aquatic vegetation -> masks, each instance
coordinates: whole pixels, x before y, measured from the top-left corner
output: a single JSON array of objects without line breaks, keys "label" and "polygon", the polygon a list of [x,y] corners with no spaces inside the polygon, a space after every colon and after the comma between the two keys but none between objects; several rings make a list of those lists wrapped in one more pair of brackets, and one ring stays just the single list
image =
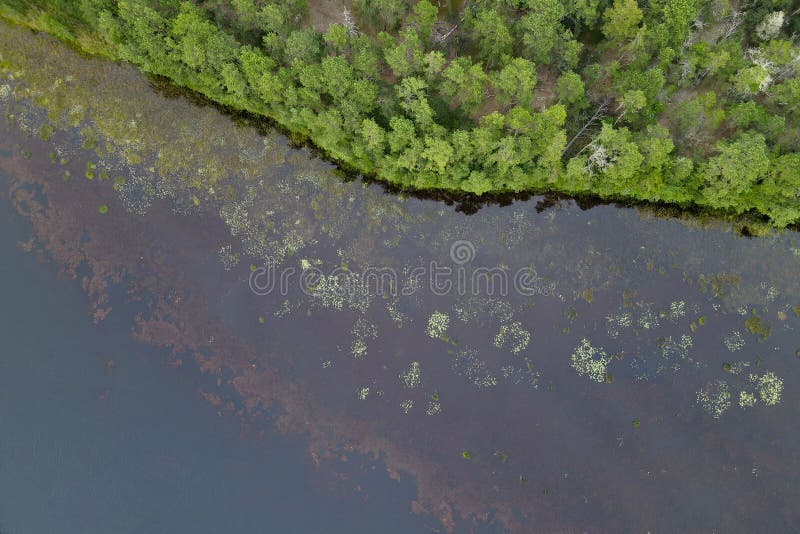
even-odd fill
[{"label": "aquatic vegetation", "polygon": [[449,327],[450,321],[449,315],[438,311],[434,311],[429,318],[426,329],[426,334],[432,338],[441,338],[446,332]]},{"label": "aquatic vegetation", "polygon": [[348,290],[350,281],[341,276],[333,274],[329,275],[321,274],[306,284],[306,292],[320,307],[331,310],[341,310],[348,301],[348,296],[355,292]]},{"label": "aquatic vegetation", "polygon": [[107,214],[109,210],[108,206],[106,205],[102,205],[98,208],[98,212],[101,214]]},{"label": "aquatic vegetation", "polygon": [[730,373],[735,375],[740,374],[746,369],[752,365],[751,362],[745,361],[738,361],[733,363],[727,363],[727,369],[724,363],[723,365],[723,369]]},{"label": "aquatic vegetation", "polygon": [[507,454],[501,451],[496,451],[492,454],[496,457],[503,463],[507,462],[509,458]]},{"label": "aquatic vegetation", "polygon": [[395,324],[398,328],[402,328],[406,324],[408,324],[411,320],[409,315],[399,310],[400,302],[398,298],[394,298],[386,304],[386,309],[391,319]]},{"label": "aquatic vegetation", "polygon": [[731,394],[729,384],[723,380],[716,380],[708,383],[697,392],[697,403],[710,415],[716,419],[720,418],[731,405]]},{"label": "aquatic vegetation", "polygon": [[755,395],[747,391],[741,391],[739,395],[739,406],[743,408],[755,406],[757,399]]},{"label": "aquatic vegetation", "polygon": [[630,313],[624,313],[616,315],[611,315],[606,318],[608,336],[612,338],[617,338],[623,329],[632,326],[632,317]]},{"label": "aquatic vegetation", "polygon": [[464,376],[478,388],[480,389],[492,387],[497,385],[497,379],[489,370],[486,363],[478,357],[478,351],[472,348],[466,347],[457,351],[452,360],[452,368],[456,373]]},{"label": "aquatic vegetation", "polygon": [[376,339],[378,335],[377,326],[367,321],[366,317],[359,317],[350,331],[354,336],[351,346],[351,355],[357,359],[363,359],[367,354],[367,341]]},{"label": "aquatic vegetation", "polygon": [[223,245],[218,252],[219,259],[226,271],[227,270],[231,270],[238,264],[239,260],[239,253],[234,253],[231,245]]},{"label": "aquatic vegetation", "polygon": [[284,300],[280,307],[274,312],[274,316],[278,318],[283,318],[288,317],[291,312],[293,307],[291,302],[287,299],[288,300]]},{"label": "aquatic vegetation", "polygon": [[48,124],[43,124],[40,129],[40,136],[41,140],[46,142],[50,140],[55,130],[52,125]]},{"label": "aquatic vegetation", "polygon": [[413,389],[419,387],[421,383],[421,368],[419,362],[413,361],[407,370],[399,374],[399,378],[404,386],[409,389]]},{"label": "aquatic vegetation", "polygon": [[760,376],[753,374],[749,375],[749,380],[757,389],[758,393],[758,397],[762,402],[768,406],[774,406],[780,402],[783,386],[783,380],[777,376],[774,372],[769,371]]},{"label": "aquatic vegetation", "polygon": [[747,330],[759,337],[759,340],[764,341],[771,335],[771,326],[754,313],[745,320],[745,326]]},{"label": "aquatic vegetation", "polygon": [[431,416],[440,414],[442,410],[440,402],[436,400],[431,400],[428,402],[428,406],[426,410],[426,415]]},{"label": "aquatic vegetation", "polygon": [[702,362],[691,357],[689,352],[694,343],[691,336],[684,334],[677,338],[670,336],[657,338],[656,343],[658,350],[658,356],[647,357],[639,356],[632,359],[631,368],[635,371],[637,380],[646,380],[651,379],[666,371],[676,373],[685,367],[687,362],[697,367],[701,366]]},{"label": "aquatic vegetation", "polygon": [[[319,163],[305,153],[288,155],[286,164],[264,164],[262,159],[225,162],[229,169],[221,174],[203,161],[207,156],[214,157],[215,149],[206,154],[201,144],[192,158],[184,155],[183,161],[173,160],[170,165],[180,163],[184,168],[185,177],[176,180],[178,174],[170,175],[162,171],[168,165],[162,158],[158,160],[163,167],[153,167],[148,146],[165,144],[163,134],[161,138],[136,139],[143,160],[129,171],[142,177],[134,188],[126,189],[125,195],[134,200],[166,198],[174,213],[188,215],[224,213],[223,221],[235,236],[214,242],[216,248],[230,240],[230,253],[237,252],[241,258],[243,271],[249,263],[252,272],[260,265],[272,264],[285,267],[308,269],[321,264],[317,257],[325,258],[325,265],[341,266],[345,271],[362,272],[365,265],[390,265],[405,274],[440,253],[446,254],[448,242],[440,243],[430,236],[449,234],[474,237],[476,243],[481,243],[480,256],[493,264],[500,258],[513,268],[522,265],[530,265],[534,259],[539,270],[552,272],[552,276],[564,289],[565,294],[575,296],[581,287],[596,287],[592,307],[569,298],[566,304],[562,297],[543,304],[540,298],[520,299],[514,294],[504,299],[451,296],[432,299],[424,286],[419,286],[413,296],[403,293],[396,297],[376,298],[373,306],[364,307],[347,298],[338,305],[325,306],[315,295],[292,293],[290,301],[275,293],[249,311],[243,328],[254,330],[255,317],[268,326],[258,329],[258,335],[273,338],[278,356],[309,355],[308,367],[325,378],[315,385],[350,379],[342,388],[325,392],[332,403],[353,403],[365,393],[370,404],[381,395],[376,382],[362,382],[365,376],[382,376],[381,387],[387,387],[387,397],[393,400],[385,407],[396,412],[398,404],[406,414],[417,404],[416,416],[438,416],[446,425],[450,417],[459,417],[461,409],[465,411],[491,399],[513,398],[519,409],[511,410],[523,414],[534,411],[548,403],[536,403],[552,392],[563,392],[563,361],[536,356],[536,367],[523,350],[535,349],[545,355],[554,348],[559,349],[572,338],[556,334],[567,318],[573,332],[585,335],[615,354],[619,354],[620,361],[629,360],[632,355],[644,360],[642,370],[653,376],[655,370],[673,371],[681,368],[683,372],[674,379],[659,381],[644,389],[652,390],[666,401],[663,406],[648,406],[649,421],[665,421],[656,417],[672,412],[676,403],[692,402],[697,387],[694,370],[687,368],[687,361],[695,365],[707,364],[709,373],[720,372],[721,357],[713,350],[713,343],[719,343],[722,331],[716,327],[729,329],[742,322],[742,317],[730,316],[730,309],[740,306],[748,314],[757,297],[769,297],[769,290],[762,290],[760,281],[747,274],[735,291],[738,301],[712,302],[703,296],[699,300],[715,328],[698,331],[695,343],[698,348],[711,349],[692,351],[692,338],[681,335],[685,325],[670,324],[666,318],[675,319],[688,315],[696,318],[702,309],[693,301],[697,287],[676,289],[671,285],[652,289],[636,276],[652,276],[632,269],[612,256],[633,257],[640,241],[646,243],[649,249],[664,251],[664,268],[672,275],[686,268],[688,279],[693,279],[696,270],[709,268],[707,262],[729,263],[729,257],[701,258],[704,247],[684,265],[685,254],[680,251],[680,246],[692,246],[696,241],[675,236],[675,231],[669,238],[643,237],[645,232],[661,233],[671,225],[660,224],[645,228],[633,224],[627,225],[634,216],[623,210],[615,210],[616,217],[623,223],[613,228],[630,228],[632,244],[610,249],[583,247],[597,238],[596,233],[584,238],[575,228],[584,223],[596,221],[599,210],[583,213],[568,204],[562,209],[556,208],[544,215],[536,215],[532,209],[526,215],[531,235],[519,242],[525,246],[511,247],[502,239],[504,226],[509,223],[509,209],[485,210],[477,217],[461,217],[445,206],[396,200],[373,186],[363,187],[358,184],[341,184],[313,167]],[[466,430],[458,429],[453,432],[463,432],[468,437],[443,451],[457,451],[466,444],[478,450],[490,451],[499,445],[514,455],[514,465],[529,463],[510,474],[512,486],[517,472],[533,473],[525,446],[530,446],[532,442],[499,443],[478,434],[469,435]],[[735,362],[731,356],[725,376],[731,393],[731,402],[741,404],[752,398],[755,404],[762,403],[758,386],[747,382],[747,372],[755,371],[748,362]],[[333,352],[303,352],[306,342],[316,351],[317,345],[312,336],[297,335],[295,327],[304,328],[326,319],[339,328],[335,333],[325,331],[326,336],[331,335],[331,346],[339,348],[341,358],[332,360]],[[395,382],[394,376],[408,374],[408,370],[402,367],[412,359],[416,359],[421,368],[425,367],[425,386],[434,380],[442,387],[448,410],[443,411],[438,396],[429,396],[423,388],[407,389],[403,376]],[[426,417],[406,417],[391,445],[404,446],[411,456],[426,453],[416,429],[422,419],[426,427],[437,422]],[[631,385],[628,369],[611,369],[614,373],[614,387],[597,389],[588,382],[584,382],[587,400],[598,398],[624,396]],[[456,321],[448,317],[445,331],[435,334],[434,339],[446,339],[446,343],[423,342],[429,335],[426,322],[433,306],[455,316]],[[53,150],[59,159],[71,158],[73,169],[80,169],[87,156],[80,151],[63,150],[58,144],[66,136],[59,131],[48,150]],[[108,176],[123,175],[129,179],[127,166],[113,167],[118,156],[109,152],[106,156],[89,155],[97,164],[96,178],[102,176],[102,171],[109,167],[117,169]],[[519,346],[512,330],[515,323],[537,331],[536,347],[529,344],[516,353],[511,348]],[[597,307],[606,305],[606,296],[616,294],[617,290],[630,289],[637,291],[625,301],[625,309],[605,309]],[[241,150],[229,144],[224,147],[217,145],[220,152],[231,150],[241,155],[246,147],[253,158],[260,158],[259,143],[252,144],[245,138]],[[597,372],[603,382],[611,383],[610,362],[618,356],[605,355],[605,349],[598,349],[602,355],[591,364],[605,363],[605,373]],[[656,311],[663,325],[655,325],[648,319],[645,327],[638,324],[649,308]],[[426,325],[425,330],[396,332],[393,327],[412,322]],[[268,312],[280,317],[291,316],[291,334],[286,334],[288,322],[261,320]],[[152,122],[145,111],[144,116],[136,119],[136,129],[148,130]],[[765,239],[765,250],[774,250],[783,245],[788,237],[779,235],[770,245]],[[235,134],[222,121],[211,124],[222,132],[221,137],[229,137]],[[82,111],[87,118],[96,113],[90,97]],[[35,136],[43,120],[41,114],[29,123]],[[363,358],[373,347],[382,349],[365,361],[353,361],[348,357]],[[605,329],[609,337],[619,339],[612,344],[587,334],[602,336]],[[766,266],[755,270],[750,266],[741,268],[744,273],[766,273]],[[737,244],[723,236],[710,239],[715,243]],[[640,409],[626,415],[621,411],[616,412],[629,422],[632,415],[642,415]],[[192,179],[192,188],[180,189],[177,182]],[[184,151],[190,138],[176,133]],[[790,286],[787,278],[787,286],[781,286],[781,294],[794,296],[798,293],[782,289]],[[454,483],[469,485],[477,481],[455,478]],[[554,380],[539,386],[541,373]],[[537,395],[528,390],[547,387],[548,392]],[[70,185],[97,188],[103,184],[84,183]],[[380,326],[381,343],[370,343],[377,338],[377,328],[373,322]],[[105,134],[99,134],[98,148],[106,144]],[[507,480],[496,482],[502,491],[508,489]],[[129,127],[133,118],[124,116],[120,122]],[[655,304],[634,303],[639,298],[653,300]],[[661,246],[670,239],[681,242],[673,246]],[[184,110],[192,120],[202,114]],[[447,365],[460,377],[447,376]],[[499,341],[503,351],[493,350],[494,341]],[[742,250],[731,245],[731,257]],[[228,277],[233,280],[242,274],[237,270]],[[664,382],[672,383],[674,387],[661,389]],[[314,309],[313,321],[307,321],[307,315]],[[797,325],[788,323],[783,326],[788,331]],[[459,396],[451,396],[451,387],[458,390]],[[164,109],[166,116],[175,120],[169,109]],[[395,344],[401,348],[396,351],[386,349]],[[277,146],[269,149],[281,154],[281,147]],[[506,413],[497,417],[504,425]],[[477,482],[484,484],[492,479],[481,478]],[[496,388],[492,391],[476,391],[471,388],[481,389]],[[202,129],[200,136],[209,135],[207,129]],[[618,417],[609,427],[617,428]],[[124,179],[118,183],[122,188],[128,180]],[[789,304],[779,303],[787,312]],[[492,420],[489,430],[497,428]],[[170,126],[160,124],[166,132]],[[638,420],[634,420],[633,427],[638,428]],[[265,368],[259,359],[259,370]],[[765,254],[758,259],[769,260]],[[169,152],[172,148],[165,146],[164,151]],[[170,107],[160,100],[163,108]],[[571,305],[574,313],[566,311]],[[349,431],[340,426],[341,433]],[[562,354],[570,353],[569,346]],[[670,297],[661,301],[665,293]],[[575,306],[581,310],[579,318]],[[350,330],[351,320],[356,325]],[[584,255],[582,248],[590,249]],[[354,441],[364,438],[356,435]],[[558,224],[551,223],[557,218]]]},{"label": "aquatic vegetation", "polygon": [[524,358],[524,367],[520,367],[513,365],[505,365],[500,368],[501,373],[506,382],[516,385],[526,383],[533,389],[538,389],[541,372],[534,368],[533,364],[528,358]]},{"label": "aquatic vegetation", "polygon": [[[739,384],[741,388],[738,393],[738,405],[742,408],[748,408],[756,405],[759,401],[768,406],[777,405],[780,401],[783,388],[783,380],[771,371],[767,371],[763,375],[749,374],[745,383]],[[731,403],[732,395],[731,387],[726,381],[717,380],[708,383],[698,393],[698,402],[706,412],[718,419],[727,410]],[[733,375],[739,374],[742,370],[750,365],[748,362],[738,362],[734,364],[728,364],[729,368],[725,370]]]},{"label": "aquatic vegetation", "polygon": [[502,323],[510,321],[514,314],[513,306],[504,300],[494,298],[479,296],[472,296],[464,302],[460,302],[454,305],[453,309],[458,319],[465,323],[477,320],[483,313],[487,313],[489,317],[496,319]]},{"label": "aquatic vegetation", "polygon": [[518,354],[526,348],[530,342],[531,336],[530,332],[523,328],[520,322],[514,322],[509,325],[501,325],[500,329],[494,340],[495,347],[500,348],[509,345],[510,352],[514,354]]},{"label": "aquatic vegetation", "polygon": [[733,331],[727,336],[723,339],[723,343],[730,352],[734,352],[740,350],[745,344],[744,339],[739,331]]},{"label": "aquatic vegetation", "polygon": [[675,301],[670,304],[669,308],[668,317],[673,321],[683,317],[686,315],[686,305],[685,301]]},{"label": "aquatic vegetation", "polygon": [[464,450],[461,453],[462,458],[466,460],[470,460],[472,457],[469,451]]},{"label": "aquatic vegetation", "polygon": [[588,289],[585,289],[581,292],[580,297],[586,302],[590,304],[593,302],[594,298],[594,294],[592,289],[590,288],[586,288]]},{"label": "aquatic vegetation", "polygon": [[640,314],[638,320],[638,324],[641,328],[645,329],[649,329],[656,328],[660,325],[658,315],[651,309],[649,305],[645,305],[644,309]]},{"label": "aquatic vegetation", "polygon": [[670,336],[662,340],[660,344],[661,352],[661,360],[659,363],[658,373],[666,369],[676,372],[681,369],[681,362],[686,361],[689,357],[689,350],[693,345],[693,340],[691,336],[683,334],[677,340]]},{"label": "aquatic vegetation", "polygon": [[599,347],[593,347],[588,340],[584,338],[571,356],[571,365],[581,376],[585,376],[596,382],[604,382],[607,372],[607,367],[611,360],[611,357],[607,355],[603,349]]}]

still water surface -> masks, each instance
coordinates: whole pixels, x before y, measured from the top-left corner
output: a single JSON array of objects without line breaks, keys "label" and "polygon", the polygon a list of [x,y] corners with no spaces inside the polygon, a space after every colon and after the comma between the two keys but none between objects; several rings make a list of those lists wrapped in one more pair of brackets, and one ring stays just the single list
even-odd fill
[{"label": "still water surface", "polygon": [[[790,530],[798,528],[798,409],[800,405],[800,237],[792,231],[750,240],[737,235],[729,224],[660,218],[649,212],[611,206],[582,210],[571,201],[546,207],[542,199],[485,207],[471,216],[437,202],[388,195],[378,186],[344,181],[308,150],[291,148],[283,137],[175,96],[126,67],[81,58],[50,40],[9,29],[0,43],[0,56],[12,65],[0,80],[4,107],[0,165],[9,175],[9,195],[18,211],[33,222],[33,246],[82,278],[98,325],[29,342],[80,343],[87,348],[59,363],[96,366],[100,412],[116,404],[115,386],[151,408],[119,417],[121,426],[152,421],[154,443],[176,439],[172,425],[159,423],[177,395],[192,405],[199,390],[230,419],[208,419],[215,412],[202,402],[186,408],[206,431],[175,447],[212,457],[237,424],[274,428],[303,442],[303,447],[244,441],[240,465],[217,464],[205,457],[182,477],[225,477],[237,502],[272,502],[276,491],[247,478],[275,457],[290,466],[314,464],[334,479],[353,481],[351,465],[366,465],[373,479],[342,485],[371,496],[358,521],[393,513],[406,522],[410,507],[436,528],[468,531],[478,525],[524,532],[540,530],[719,531]],[[296,484],[312,523],[327,514],[324,492],[305,497],[319,475],[292,469],[268,480]],[[140,341],[159,348],[176,370],[154,364],[123,373],[121,369],[157,359],[131,357],[128,363],[103,346],[145,348],[120,339],[131,333]],[[76,315],[80,305],[48,306],[27,298],[39,329]],[[141,400],[136,376],[150,373],[163,389]],[[186,514],[205,518],[204,498],[217,492],[182,501]],[[497,274],[500,286],[462,286],[480,272]],[[448,269],[450,285],[430,284],[433,267]],[[243,521],[264,522],[258,510],[236,509]],[[389,276],[383,291],[368,282],[376,270]],[[268,446],[306,451],[295,456],[269,452]],[[255,274],[278,281],[274,287],[254,285]],[[408,532],[428,527],[385,520]],[[133,294],[139,311],[124,311]],[[43,381],[25,391],[49,391]],[[129,499],[141,499],[140,488],[132,487]],[[118,364],[106,375],[108,357]],[[41,417],[60,413],[50,405]]]},{"label": "still water surface", "polygon": [[[388,480],[382,473],[355,468],[348,474],[371,493],[342,493],[334,481],[313,469],[303,440],[252,427],[244,428],[234,416],[221,414],[198,395],[204,378],[197,373],[165,367],[162,353],[131,339],[130,327],[136,306],[120,307],[98,327],[88,318],[86,296],[77,282],[56,274],[56,266],[20,249],[18,243],[28,241],[31,231],[11,208],[5,194],[0,200],[0,292],[4,300],[0,310],[0,429],[0,531],[4,534],[65,533],[137,533],[386,532],[419,532],[433,522],[411,515],[407,505],[414,495],[413,484]],[[0,189],[8,189],[8,178],[0,172]]]}]

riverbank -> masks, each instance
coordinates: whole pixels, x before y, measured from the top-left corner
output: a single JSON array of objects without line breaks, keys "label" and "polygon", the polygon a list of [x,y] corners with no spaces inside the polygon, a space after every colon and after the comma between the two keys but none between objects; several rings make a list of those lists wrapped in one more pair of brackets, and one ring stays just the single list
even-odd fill
[{"label": "riverbank", "polygon": [[[754,216],[782,228],[800,219],[800,154],[794,151],[796,130],[791,114],[778,115],[780,105],[765,116],[771,124],[784,121],[780,140],[760,131],[756,121],[744,129],[733,124],[742,113],[767,113],[763,99],[752,105],[724,103],[697,113],[715,113],[730,124],[728,137],[722,136],[701,156],[686,154],[692,144],[682,145],[685,126],[631,122],[637,113],[625,108],[623,96],[586,93],[584,109],[604,109],[601,117],[578,127],[582,111],[557,99],[532,106],[508,105],[498,111],[464,112],[465,87],[456,87],[454,102],[444,98],[449,69],[443,63],[433,78],[403,72],[369,32],[341,34],[341,25],[331,25],[324,34],[306,29],[301,7],[294,22],[284,20],[271,32],[244,28],[244,12],[225,15],[193,7],[190,3],[153,9],[137,2],[102,2],[93,9],[56,9],[60,2],[44,1],[22,8],[7,0],[2,16],[33,28],[48,31],[86,52],[129,61],[149,73],[196,92],[225,108],[263,118],[277,125],[297,143],[309,143],[347,172],[389,184],[394,190],[456,200],[468,206],[505,195],[557,193],[609,202],[642,203],[727,217]],[[662,79],[663,93],[652,105],[663,110],[698,95],[675,86],[670,91]],[[281,33],[299,48],[293,57],[287,49],[272,51],[261,42]],[[478,66],[464,71],[464,80],[487,75]],[[422,42],[420,54],[431,47],[426,58],[438,58],[436,47]],[[451,67],[461,64],[457,52],[445,50]],[[360,52],[369,55],[369,70],[359,70]],[[405,19],[407,29],[419,24],[416,14]],[[535,80],[529,90],[547,95],[547,87],[535,87]],[[540,67],[529,76],[546,78]],[[391,46],[403,46],[408,35]],[[510,73],[528,64],[517,63]],[[614,103],[617,115],[607,110]]]}]

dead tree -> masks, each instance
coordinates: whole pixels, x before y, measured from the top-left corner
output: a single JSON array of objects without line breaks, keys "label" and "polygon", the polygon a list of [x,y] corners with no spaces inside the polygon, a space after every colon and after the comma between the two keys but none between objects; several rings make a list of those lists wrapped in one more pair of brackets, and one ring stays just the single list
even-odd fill
[{"label": "dead tree", "polygon": [[610,99],[606,98],[600,104],[593,115],[573,137],[567,144],[561,153],[562,157],[566,153],[573,144],[577,140],[595,123],[605,117]]}]

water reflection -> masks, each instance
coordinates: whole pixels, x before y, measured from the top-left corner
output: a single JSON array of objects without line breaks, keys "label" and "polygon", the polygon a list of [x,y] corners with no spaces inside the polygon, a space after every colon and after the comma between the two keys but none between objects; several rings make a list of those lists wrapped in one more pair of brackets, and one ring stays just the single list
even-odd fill
[{"label": "water reflection", "polygon": [[[800,238],[790,231],[748,240],[737,236],[729,224],[660,219],[647,212],[602,205],[586,212],[568,200],[539,211],[535,200],[485,208],[470,217],[440,203],[387,195],[379,186],[343,181],[306,150],[292,149],[282,136],[235,123],[213,109],[159,94],[129,68],[79,58],[46,38],[18,35],[9,29],[0,49],[10,66],[2,83],[9,135],[4,142],[16,155],[2,164],[28,170],[25,181],[42,186],[60,214],[69,213],[88,241],[74,244],[112,286],[117,269],[159,282],[144,283],[150,311],[136,319],[136,337],[197,360],[202,370],[218,378],[220,393],[253,418],[272,416],[280,429],[306,434],[315,458],[338,458],[343,451],[375,455],[394,473],[413,475],[419,491],[413,507],[435,514],[448,529],[463,521],[492,521],[512,529],[722,529],[789,528],[796,520],[794,408],[797,404]],[[270,291],[253,291],[253,274],[273,272],[276,282]],[[47,205],[17,196],[17,206],[29,206],[33,217],[51,217]],[[430,282],[433,266],[450,269],[448,289]],[[102,320],[107,312],[103,287],[90,284]],[[537,282],[529,292],[512,282],[521,271]],[[366,273],[393,273],[380,292]],[[8,59],[14,38],[24,41],[26,54]],[[487,273],[477,287],[460,284],[477,271]],[[296,274],[284,287],[280,274]]]}]

